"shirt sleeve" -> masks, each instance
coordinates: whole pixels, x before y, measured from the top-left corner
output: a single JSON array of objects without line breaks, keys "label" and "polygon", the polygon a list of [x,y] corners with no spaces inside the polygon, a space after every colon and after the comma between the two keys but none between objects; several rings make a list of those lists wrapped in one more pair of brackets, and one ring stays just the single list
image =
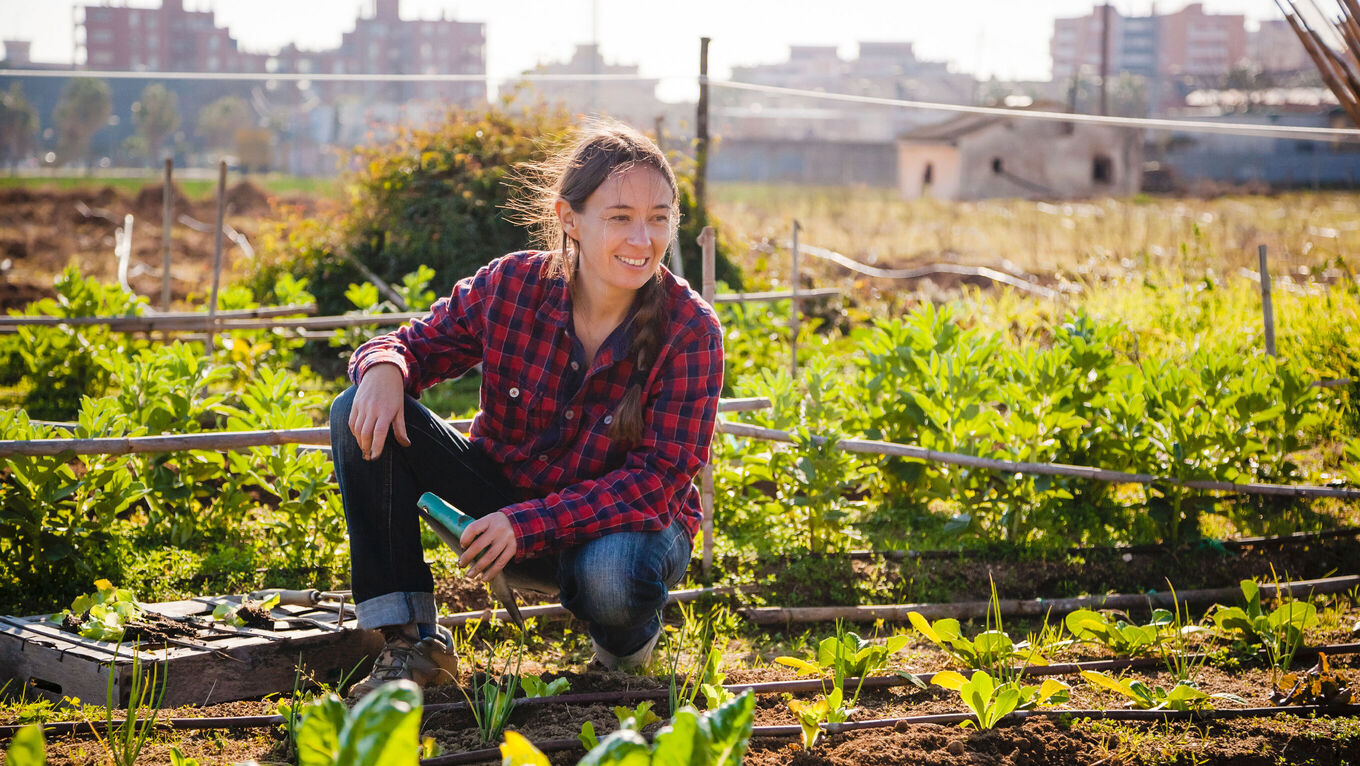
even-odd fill
[{"label": "shirt sleeve", "polygon": [[516,561],[580,544],[611,533],[631,531],[658,531],[673,522],[678,498],[709,458],[722,382],[723,354],[720,331],[693,331],[653,376],[652,392],[646,400],[642,441],[628,452],[623,466],[596,478],[570,485],[546,496],[504,507],[517,537]]},{"label": "shirt sleeve", "polygon": [[494,262],[456,283],[450,295],[435,302],[425,316],[412,320],[395,331],[372,338],[357,349],[351,357],[348,370],[352,382],[357,384],[368,369],[379,363],[393,363],[402,371],[406,392],[413,396],[443,380],[460,376],[482,361],[485,326],[484,315],[485,300],[492,292],[498,280]]}]

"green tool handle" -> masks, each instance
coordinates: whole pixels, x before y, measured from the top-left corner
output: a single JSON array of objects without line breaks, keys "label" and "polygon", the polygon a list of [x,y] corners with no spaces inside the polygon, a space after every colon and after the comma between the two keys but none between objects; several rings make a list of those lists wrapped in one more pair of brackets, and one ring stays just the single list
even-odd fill
[{"label": "green tool handle", "polygon": [[426,492],[419,499],[417,504],[424,512],[451,532],[455,539],[460,539],[464,531],[475,519],[461,511],[433,493]]}]

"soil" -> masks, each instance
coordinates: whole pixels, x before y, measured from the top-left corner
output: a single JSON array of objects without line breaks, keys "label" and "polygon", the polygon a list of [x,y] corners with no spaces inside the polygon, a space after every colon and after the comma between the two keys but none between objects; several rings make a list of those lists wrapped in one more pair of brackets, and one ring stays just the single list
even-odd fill
[{"label": "soil", "polygon": [[[162,186],[157,184],[144,187],[134,196],[112,187],[59,190],[18,187],[0,189],[0,311],[21,308],[35,300],[56,295],[51,282],[68,264],[77,263],[85,275],[116,283],[117,263],[113,255],[115,230],[123,225],[126,214],[134,217],[132,252],[128,280],[133,291],[159,306],[162,253]],[[216,217],[216,199],[189,200],[176,187],[171,209],[177,221],[184,214],[208,226],[204,233],[179,223],[172,228],[171,255],[171,300],[184,301],[193,293],[201,294],[210,279],[214,242],[211,226]],[[227,188],[227,223],[253,242],[265,227],[278,204],[296,208],[304,215],[311,215],[319,203],[315,198],[300,195],[274,199],[248,179]],[[240,250],[227,241],[223,266],[229,279]]]}]

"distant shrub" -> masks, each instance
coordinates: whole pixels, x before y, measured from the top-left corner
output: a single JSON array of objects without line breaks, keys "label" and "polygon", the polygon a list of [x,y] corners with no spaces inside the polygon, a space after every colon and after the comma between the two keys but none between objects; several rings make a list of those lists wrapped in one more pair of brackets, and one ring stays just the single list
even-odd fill
[{"label": "distant shrub", "polygon": [[[353,258],[390,284],[426,265],[436,272],[431,285],[438,295],[446,295],[456,281],[497,257],[530,246],[528,231],[511,222],[505,207],[517,190],[513,181],[516,165],[535,159],[547,147],[557,146],[570,130],[568,114],[540,109],[516,114],[494,107],[481,111],[450,111],[441,125],[431,129],[403,128],[387,143],[357,148],[347,182],[348,200],[342,209],[310,220],[288,215],[263,240],[260,256],[249,279],[256,294],[265,295],[280,272],[307,277],[322,314],[341,313],[353,307],[345,294],[350,284],[366,281]],[[699,250],[693,243],[705,219],[695,212],[691,180],[681,178],[681,238],[686,275],[697,287],[699,280]],[[730,284],[740,285],[739,271],[719,253],[717,275]]]}]

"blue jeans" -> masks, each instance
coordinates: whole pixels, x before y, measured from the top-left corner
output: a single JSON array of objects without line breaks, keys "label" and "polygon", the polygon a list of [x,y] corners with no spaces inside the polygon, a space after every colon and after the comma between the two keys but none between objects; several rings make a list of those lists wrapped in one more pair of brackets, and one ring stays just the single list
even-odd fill
[{"label": "blue jeans", "polygon": [[[517,501],[499,465],[442,419],[407,395],[404,414],[410,447],[403,447],[389,434],[379,459],[366,461],[347,423],[356,389],[351,386],[334,401],[330,414],[332,454],[346,516],[351,548],[351,580],[360,628],[436,622],[432,574],[423,557],[416,501],[425,492],[433,492],[468,514],[479,519]],[[660,629],[660,614],[671,588],[683,578],[693,549],[684,526],[672,523],[665,531],[613,533],[548,555],[509,566],[536,579],[556,582],[563,606],[586,623],[594,640],[617,657],[638,651]]]}]

